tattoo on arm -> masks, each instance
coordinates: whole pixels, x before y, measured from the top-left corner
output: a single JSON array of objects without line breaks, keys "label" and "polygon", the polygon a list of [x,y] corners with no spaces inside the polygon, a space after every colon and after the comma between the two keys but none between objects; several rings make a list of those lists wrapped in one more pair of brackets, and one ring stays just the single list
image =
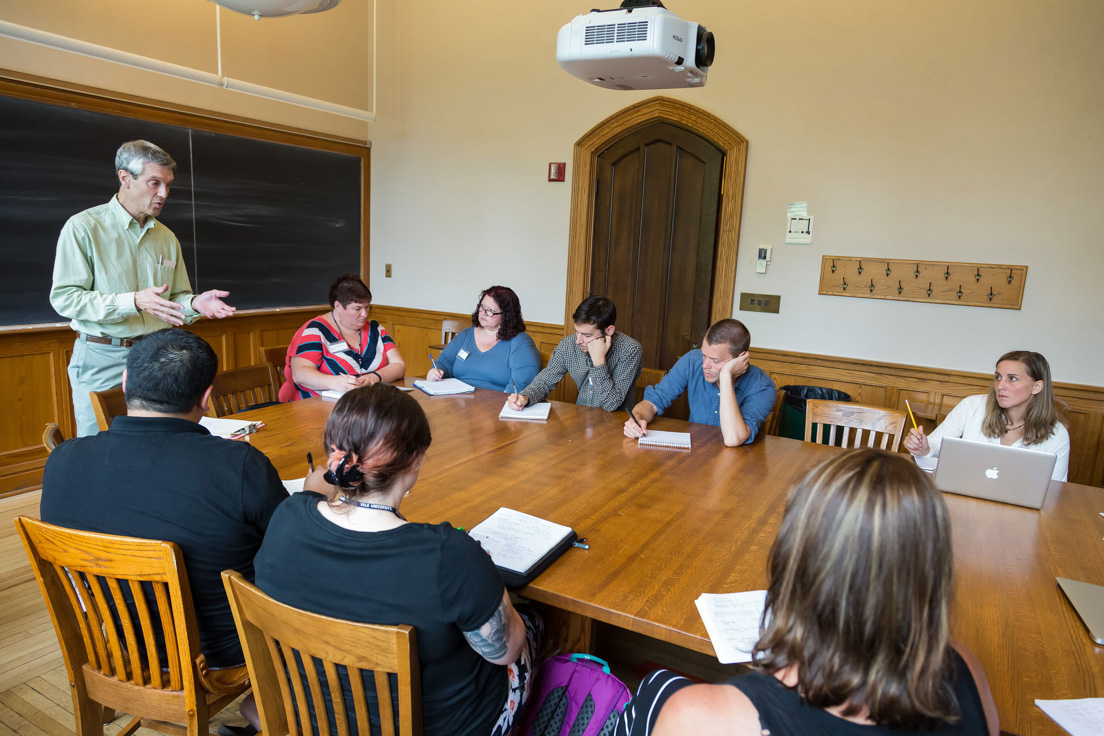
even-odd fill
[{"label": "tattoo on arm", "polygon": [[477,630],[463,633],[468,642],[476,652],[489,661],[500,659],[508,653],[510,642],[510,624],[508,603],[504,599],[494,614]]}]

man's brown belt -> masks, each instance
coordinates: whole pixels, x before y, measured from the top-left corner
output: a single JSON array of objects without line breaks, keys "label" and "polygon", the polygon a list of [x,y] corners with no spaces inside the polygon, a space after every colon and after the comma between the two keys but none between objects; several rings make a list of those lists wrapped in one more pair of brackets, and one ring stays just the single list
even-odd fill
[{"label": "man's brown belt", "polygon": [[128,348],[132,347],[137,338],[114,338],[89,335],[81,333],[82,338],[87,342],[92,343],[124,347]]}]

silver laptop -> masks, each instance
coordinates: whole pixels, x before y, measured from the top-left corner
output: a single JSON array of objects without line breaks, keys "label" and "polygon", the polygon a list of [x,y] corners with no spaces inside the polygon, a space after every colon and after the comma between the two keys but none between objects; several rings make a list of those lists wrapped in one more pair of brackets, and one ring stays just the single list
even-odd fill
[{"label": "silver laptop", "polygon": [[942,442],[937,466],[933,476],[934,486],[943,491],[1038,509],[1043,505],[1057,458],[1054,453],[946,437]]}]

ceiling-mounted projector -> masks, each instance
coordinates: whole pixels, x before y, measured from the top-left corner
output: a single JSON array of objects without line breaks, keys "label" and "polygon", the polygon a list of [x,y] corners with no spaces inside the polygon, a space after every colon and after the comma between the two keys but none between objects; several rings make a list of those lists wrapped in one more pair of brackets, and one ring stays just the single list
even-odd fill
[{"label": "ceiling-mounted projector", "polygon": [[715,54],[714,35],[700,24],[683,21],[665,8],[659,0],[625,0],[619,9],[594,11],[578,16],[559,30],[557,37],[557,62],[567,72],[594,85],[610,89],[631,90],[704,87]]},{"label": "ceiling-mounted projector", "polygon": [[342,0],[210,0],[216,4],[236,12],[252,16],[258,20],[262,17],[278,17],[299,14],[321,12],[335,7]]}]

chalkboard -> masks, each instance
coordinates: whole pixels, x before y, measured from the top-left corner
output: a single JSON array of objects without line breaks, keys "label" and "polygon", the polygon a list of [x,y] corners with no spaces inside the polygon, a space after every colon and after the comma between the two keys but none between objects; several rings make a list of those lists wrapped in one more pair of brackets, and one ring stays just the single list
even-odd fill
[{"label": "chalkboard", "polygon": [[13,97],[0,97],[0,325],[21,325],[64,321],[48,302],[57,237],[67,218],[82,210],[108,201],[119,188],[114,168],[114,152],[123,141],[143,138],[168,150],[178,164],[170,194],[159,220],[179,237],[194,292],[217,288],[229,290],[228,303],[240,309],[297,306],[326,303],[328,286],[340,273],[360,273],[363,187],[366,156],[264,140]]}]

